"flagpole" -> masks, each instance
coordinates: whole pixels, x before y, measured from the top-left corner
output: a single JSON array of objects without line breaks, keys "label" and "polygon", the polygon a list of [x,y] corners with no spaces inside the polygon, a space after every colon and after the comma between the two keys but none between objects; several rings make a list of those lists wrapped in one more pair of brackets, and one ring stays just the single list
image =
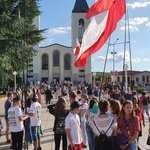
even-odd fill
[{"label": "flagpole", "polygon": [[123,64],[123,68],[122,81],[122,89],[121,93],[123,96],[123,92],[125,91],[123,91],[124,89],[123,90],[125,79],[125,69],[124,68],[126,56],[125,57],[126,49],[126,37],[127,39],[126,32],[127,29],[126,24],[126,13],[125,16],[125,30],[124,35],[125,33],[124,38],[124,51]]},{"label": "flagpole", "polygon": [[106,67],[108,55],[110,45],[109,44],[110,44],[111,36],[110,34],[109,40],[106,53],[106,57],[103,70],[103,73],[100,85],[99,98],[99,102],[101,100],[101,96],[103,85],[104,78],[105,74]]},{"label": "flagpole", "polygon": [[[131,57],[132,59],[131,47],[130,34],[129,21],[129,15],[127,10],[127,14],[128,24],[128,35],[129,43],[129,47],[130,59],[130,63],[131,77],[131,85],[133,86],[134,83],[132,83],[133,78],[132,69],[132,61]],[[132,88],[131,90],[133,90]]]},{"label": "flagpole", "polygon": [[110,53],[113,55],[113,86],[114,86],[116,81],[115,72],[115,54],[117,54],[117,52],[115,52],[115,46],[117,42],[119,39],[118,37],[115,42],[112,44],[109,45],[112,46],[113,50],[114,51]]}]

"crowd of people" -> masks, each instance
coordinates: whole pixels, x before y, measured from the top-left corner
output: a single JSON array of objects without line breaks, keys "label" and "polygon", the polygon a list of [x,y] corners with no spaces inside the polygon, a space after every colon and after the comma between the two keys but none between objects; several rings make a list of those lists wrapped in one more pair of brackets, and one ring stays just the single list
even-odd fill
[{"label": "crowd of people", "polygon": [[[142,128],[145,124],[144,111],[145,111],[148,117],[148,121],[150,121],[149,106],[149,98],[144,91],[139,98],[136,91],[131,91],[130,87],[127,88],[127,91],[122,94],[116,85],[112,90],[108,89],[100,89],[96,86],[94,90],[90,84],[86,86],[82,85],[75,86],[71,84],[65,84],[61,85],[54,85],[54,91],[51,91],[50,85],[44,85],[44,98],[48,112],[55,117],[53,130],[54,134],[55,150],[60,150],[60,142],[62,138],[62,150],[81,150],[85,148],[89,148],[89,150],[140,150],[140,147],[138,145],[139,137],[142,136]],[[16,150],[22,150],[23,137],[25,136],[25,141],[28,147],[33,144],[35,150],[41,150],[41,120],[42,102],[41,91],[39,87],[33,86],[27,91],[23,91],[22,94],[7,92],[7,99],[4,105],[5,111],[6,130],[5,134],[7,143],[11,143],[11,149]],[[52,104],[51,101],[53,99],[58,99],[56,104]],[[24,128],[28,132],[24,135]],[[9,129],[11,133],[11,139],[9,136]],[[1,129],[2,124],[0,127],[0,135],[1,133]]]},{"label": "crowd of people", "polygon": [[[149,118],[150,118],[148,108],[149,98],[144,91],[139,98],[136,91],[131,91],[130,87],[128,87],[126,92],[122,95],[117,86],[111,92],[108,88],[102,91],[94,92],[99,89],[97,88],[93,90],[91,86],[85,87],[80,86],[73,88],[74,87],[69,88],[65,86],[65,87],[59,87],[59,91],[61,89],[61,93],[56,104],[50,105],[48,107],[50,113],[55,116],[54,127],[53,131],[55,136],[55,150],[59,150],[61,136],[63,141],[63,150],[81,150],[88,147],[91,150],[140,150],[140,147],[138,145],[139,137],[142,136],[142,126],[145,126],[144,110],[148,117],[148,121],[150,121]],[[66,132],[57,132],[58,129]],[[59,127],[57,124],[63,125]],[[57,89],[55,94],[57,96]],[[99,100],[99,94],[101,95]],[[70,107],[66,106],[70,105]]]},{"label": "crowd of people", "polygon": [[[21,94],[14,92],[15,93],[9,92],[7,94],[7,99],[5,102],[4,107],[5,111],[6,131],[5,130],[6,141],[7,143],[11,143],[10,149],[17,150],[22,150],[23,146],[23,140],[25,148],[27,145],[28,147],[33,146],[34,148],[34,150],[41,150],[41,138],[40,134],[41,118],[40,119],[41,113],[41,105],[38,96],[37,97],[38,89],[36,94],[33,89],[32,95],[29,91],[23,91],[22,94]],[[9,130],[11,133],[11,137],[9,137]],[[24,132],[25,130],[25,134],[24,136]],[[25,137],[25,141],[24,139]]]}]

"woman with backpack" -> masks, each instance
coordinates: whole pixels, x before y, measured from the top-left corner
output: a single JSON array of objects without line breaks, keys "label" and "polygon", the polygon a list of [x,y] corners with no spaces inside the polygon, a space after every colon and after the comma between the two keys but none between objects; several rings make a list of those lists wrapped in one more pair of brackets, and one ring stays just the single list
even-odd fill
[{"label": "woman with backpack", "polygon": [[129,100],[127,100],[123,103],[122,108],[120,114],[121,115],[117,118],[118,128],[118,135],[119,137],[117,143],[119,144],[120,148],[120,150],[124,149],[129,150],[137,150],[138,147],[137,140],[140,129],[139,121],[137,115],[136,117],[133,109],[133,103]]},{"label": "woman with backpack", "polygon": [[66,105],[66,103],[64,99],[63,98],[59,98],[56,104],[54,105],[49,105],[48,107],[50,114],[54,115],[55,117],[54,125],[53,129],[54,133],[55,149],[55,150],[59,150],[60,146],[60,143],[62,137],[62,144],[63,150],[67,150],[67,141],[65,127],[65,119],[69,112],[69,110],[67,110]]},{"label": "woman with backpack", "polygon": [[99,106],[100,114],[95,116],[89,123],[95,135],[95,145],[94,150],[113,150],[115,149],[114,134],[112,133],[116,133],[117,128],[117,124],[115,118],[110,115],[107,114],[107,112],[109,108],[109,102],[106,100],[102,100],[99,102]]}]

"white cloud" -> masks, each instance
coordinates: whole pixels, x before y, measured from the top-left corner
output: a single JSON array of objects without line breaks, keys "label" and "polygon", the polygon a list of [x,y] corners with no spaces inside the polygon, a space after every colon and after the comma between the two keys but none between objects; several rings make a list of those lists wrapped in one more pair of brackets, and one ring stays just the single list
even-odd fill
[{"label": "white cloud", "polygon": [[46,45],[53,44],[51,43],[55,40],[52,38],[47,37],[47,38],[40,43],[40,45],[44,46]]},{"label": "white cloud", "polygon": [[148,27],[150,27],[150,22],[149,22],[145,25]]},{"label": "white cloud", "polygon": [[98,56],[97,59],[99,61],[104,61],[105,59],[105,57],[103,56]]},{"label": "white cloud", "polygon": [[150,61],[150,58],[144,58],[143,61],[148,62]]},{"label": "white cloud", "polygon": [[132,61],[132,63],[137,63],[142,61],[138,58],[133,58]]},{"label": "white cloud", "polygon": [[48,33],[52,34],[50,35],[63,34],[67,34],[71,29],[71,27],[56,27],[58,28],[53,28],[49,29]]},{"label": "white cloud", "polygon": [[141,8],[150,6],[150,1],[146,1],[144,2],[137,2],[131,3],[127,3],[127,6],[132,8],[133,9],[137,8]]},{"label": "white cloud", "polygon": [[[119,53],[115,54],[115,61],[114,59],[115,63],[119,63],[123,62],[124,58],[124,52],[123,51],[121,52],[117,52]],[[136,64],[134,63],[138,63],[142,61],[143,62],[150,62],[150,58],[142,58],[144,59],[137,58],[133,58],[131,59],[132,63]],[[126,63],[130,63],[130,55],[129,51],[126,51],[125,57],[125,61]],[[113,62],[113,55],[112,54],[108,54],[107,61],[109,62]],[[98,56],[96,60],[99,61],[105,61],[106,57],[102,56]]]},{"label": "white cloud", "polygon": [[[148,22],[149,18],[145,17],[137,17],[133,18],[130,18],[129,21],[129,28],[131,32],[138,31],[139,31],[138,27],[137,26],[141,25],[147,22]],[[125,30],[125,27],[121,27],[120,30]],[[125,23],[124,19],[123,22]],[[147,25],[146,23],[147,27],[149,24]],[[127,28],[128,30],[128,25]]]},{"label": "white cloud", "polygon": [[[131,32],[138,31],[140,30],[135,26],[133,26],[129,25],[129,29],[130,29]],[[125,27],[121,27],[120,30],[125,30]],[[128,30],[128,27],[126,27],[127,28]]]},{"label": "white cloud", "polygon": [[143,24],[149,20],[147,17],[137,17],[129,19],[129,23],[130,25],[134,25],[134,26]]}]

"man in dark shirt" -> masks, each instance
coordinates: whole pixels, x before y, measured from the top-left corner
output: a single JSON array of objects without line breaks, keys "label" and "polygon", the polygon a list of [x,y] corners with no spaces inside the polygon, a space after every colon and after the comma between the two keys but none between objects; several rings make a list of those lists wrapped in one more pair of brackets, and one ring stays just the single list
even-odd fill
[{"label": "man in dark shirt", "polygon": [[10,142],[9,135],[9,128],[8,115],[8,109],[11,107],[12,103],[12,93],[7,93],[7,100],[6,100],[4,105],[5,113],[6,129],[5,134],[6,138],[6,142],[9,143]]},{"label": "man in dark shirt", "polygon": [[46,87],[45,96],[46,106],[46,108],[48,103],[50,106],[50,102],[53,97],[52,93],[49,87]]}]

